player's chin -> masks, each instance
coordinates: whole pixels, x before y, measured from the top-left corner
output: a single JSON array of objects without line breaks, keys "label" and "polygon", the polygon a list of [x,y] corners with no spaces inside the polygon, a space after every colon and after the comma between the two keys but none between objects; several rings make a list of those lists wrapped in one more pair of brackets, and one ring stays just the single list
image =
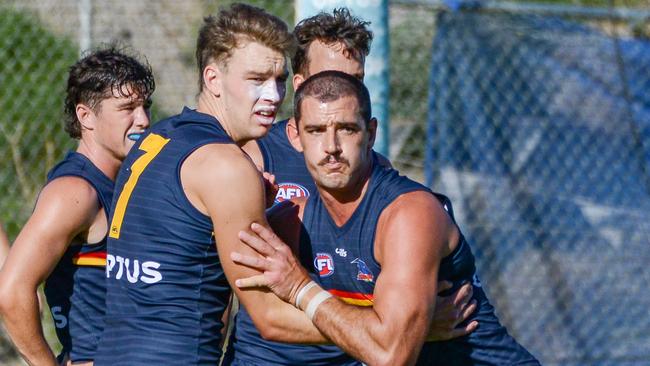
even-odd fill
[{"label": "player's chin", "polygon": [[347,176],[343,174],[339,173],[333,173],[329,172],[331,173],[326,173],[321,175],[319,180],[320,180],[319,185],[323,187],[328,189],[337,190],[342,189],[346,187],[349,180]]},{"label": "player's chin", "polygon": [[258,122],[254,124],[254,127],[252,133],[252,138],[254,139],[258,139],[263,137],[267,135],[269,132],[271,128],[272,124],[260,123]]},{"label": "player's chin", "polygon": [[136,142],[132,140],[127,138],[124,142],[124,146],[122,150],[123,155],[126,156],[136,143]]}]

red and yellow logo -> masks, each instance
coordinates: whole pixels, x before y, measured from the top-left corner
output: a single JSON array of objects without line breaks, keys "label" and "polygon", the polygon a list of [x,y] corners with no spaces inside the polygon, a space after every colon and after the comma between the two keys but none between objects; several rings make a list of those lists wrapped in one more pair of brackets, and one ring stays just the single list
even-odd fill
[{"label": "red and yellow logo", "polygon": [[277,203],[294,198],[299,197],[308,197],[310,194],[308,190],[304,186],[294,183],[280,183],[278,191],[276,195],[275,202]]},{"label": "red and yellow logo", "polygon": [[317,253],[317,254],[314,260],[314,267],[318,270],[320,277],[328,277],[334,273],[334,263],[333,259],[331,255],[327,253]]}]

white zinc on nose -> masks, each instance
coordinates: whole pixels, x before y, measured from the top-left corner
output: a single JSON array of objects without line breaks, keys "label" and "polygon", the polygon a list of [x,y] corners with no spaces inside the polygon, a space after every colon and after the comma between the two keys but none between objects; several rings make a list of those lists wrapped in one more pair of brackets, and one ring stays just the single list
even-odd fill
[{"label": "white zinc on nose", "polygon": [[261,100],[267,100],[273,102],[277,102],[281,100],[280,91],[281,86],[274,80],[268,80],[260,86],[259,94]]}]

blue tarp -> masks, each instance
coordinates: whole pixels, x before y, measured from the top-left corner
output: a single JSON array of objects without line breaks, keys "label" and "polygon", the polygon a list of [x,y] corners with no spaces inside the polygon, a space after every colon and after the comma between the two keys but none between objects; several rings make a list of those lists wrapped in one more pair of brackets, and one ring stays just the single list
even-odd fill
[{"label": "blue tarp", "polygon": [[545,364],[572,365],[638,365],[650,363],[650,293],[646,288],[650,280],[650,70],[650,42],[630,39],[616,39],[604,33],[602,24],[576,22],[556,17],[461,11],[439,13],[433,48],[425,177],[434,189],[453,196],[462,229],[470,239],[477,256],[479,272],[499,315],[518,339]]}]

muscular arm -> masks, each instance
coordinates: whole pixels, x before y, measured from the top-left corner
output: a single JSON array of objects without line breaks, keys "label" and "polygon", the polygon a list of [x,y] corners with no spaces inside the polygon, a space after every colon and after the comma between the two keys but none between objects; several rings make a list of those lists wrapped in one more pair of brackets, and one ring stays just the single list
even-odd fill
[{"label": "muscular arm", "polygon": [[[347,352],[368,364],[377,365],[410,364],[415,362],[432,320],[435,303],[437,272],[441,258],[451,252],[451,243],[457,243],[458,233],[451,221],[435,198],[426,192],[412,192],[402,196],[383,212],[379,222],[375,244],[375,255],[383,267],[375,286],[373,307],[364,308],[346,304],[335,298],[328,299],[318,307],[313,320],[315,326]],[[277,290],[277,281],[274,276],[285,278],[271,270],[278,252],[279,242],[271,233],[256,229],[262,240],[253,237],[247,238],[253,248],[266,256],[265,260],[248,262],[245,258],[236,258],[243,263],[265,269],[265,282],[259,282],[268,286],[283,299],[291,301],[291,297]],[[317,287],[308,291],[301,303],[302,309],[323,290]]]},{"label": "muscular arm", "polygon": [[[317,311],[313,320],[317,327],[344,349],[358,358],[365,357],[367,363],[382,365],[411,364],[415,362],[424,341],[433,317],[435,302],[437,277],[440,261],[449,251],[449,244],[453,239],[453,228],[447,216],[434,198],[426,192],[413,192],[401,196],[382,213],[376,233],[375,255],[382,267],[375,286],[373,307],[365,309],[351,308],[337,300],[328,300]],[[349,334],[349,327],[356,330],[353,335]]]},{"label": "muscular arm", "polygon": [[37,288],[47,277],[56,265],[74,237],[88,229],[100,209],[95,190],[81,178],[71,177],[64,177],[55,180],[46,186],[42,191],[32,215],[16,239],[0,274],[0,308],[6,328],[22,357],[31,365],[57,365],[55,358],[44,337],[39,314],[39,304],[37,296]]},{"label": "muscular arm", "polygon": [[9,240],[4,230],[3,229],[1,223],[0,225],[0,268],[2,268],[2,266],[6,258],[10,248]]},{"label": "muscular arm", "polygon": [[[249,159],[235,145],[211,144],[200,148],[187,158],[181,169],[181,178],[188,197],[195,207],[212,218],[219,257],[227,277],[239,300],[241,305],[245,306],[253,321],[263,337],[289,343],[312,343],[328,341],[315,327],[303,312],[284,302],[268,290],[260,288],[241,290],[235,286],[235,279],[258,275],[261,273],[249,267],[237,265],[230,260],[231,253],[235,251],[250,255],[257,255],[252,249],[241,243],[238,237],[239,231],[248,229],[253,221],[267,226],[264,210],[264,189],[261,177]],[[295,291],[309,280],[306,271],[296,271]],[[293,265],[300,266],[294,259]]]}]

